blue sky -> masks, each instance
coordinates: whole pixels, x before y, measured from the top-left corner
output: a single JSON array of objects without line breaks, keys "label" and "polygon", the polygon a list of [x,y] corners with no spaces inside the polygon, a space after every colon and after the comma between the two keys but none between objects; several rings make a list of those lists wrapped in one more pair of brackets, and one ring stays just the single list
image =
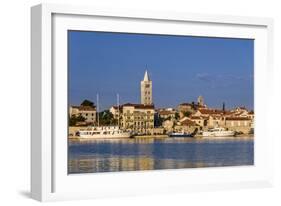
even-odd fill
[{"label": "blue sky", "polygon": [[101,109],[106,109],[116,103],[116,93],[120,94],[120,103],[140,103],[140,82],[143,78],[146,67],[153,82],[153,100],[156,107],[176,107],[179,103],[197,101],[197,96],[202,95],[207,105],[214,108],[221,108],[224,101],[227,109],[239,106],[244,106],[253,110],[253,100],[254,40],[244,39],[215,38],[183,36],[151,35],[116,33],[75,31],[68,31],[68,60],[69,82],[69,104],[74,105],[79,105],[83,99],[88,99],[96,102],[96,94],[99,93]]}]

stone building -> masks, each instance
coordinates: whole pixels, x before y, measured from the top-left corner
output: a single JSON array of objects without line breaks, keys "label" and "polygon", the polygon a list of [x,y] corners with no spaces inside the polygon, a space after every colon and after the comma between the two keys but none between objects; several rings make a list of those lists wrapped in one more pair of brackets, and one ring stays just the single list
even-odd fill
[{"label": "stone building", "polygon": [[208,123],[209,117],[197,116],[191,116],[189,119],[194,122],[196,123],[196,125],[200,126],[200,130],[201,130],[208,125]]},{"label": "stone building", "polygon": [[147,71],[145,71],[144,78],[142,82],[141,80],[141,104],[146,105],[151,105],[153,104],[152,93],[152,81],[150,79]]},{"label": "stone building", "polygon": [[170,120],[167,120],[163,122],[162,127],[165,129],[166,133],[169,132],[173,132],[174,128],[173,129],[174,125],[174,121]]},{"label": "stone building", "polygon": [[191,119],[194,119],[198,125],[199,124],[202,128],[203,129],[213,128],[216,127],[220,127],[224,125],[224,117],[228,115],[230,115],[230,113],[222,110],[214,109],[199,109],[192,115]]},{"label": "stone building", "polygon": [[197,122],[193,121],[189,118],[186,117],[184,118],[180,121],[179,122],[176,126],[175,124],[174,130],[177,132],[184,132],[191,133],[195,131],[196,130],[200,130],[201,128],[201,126],[195,123]]},{"label": "stone building", "polygon": [[77,116],[81,116],[85,118],[85,123],[88,124],[94,124],[96,121],[96,107],[94,106],[85,106],[81,105],[79,106],[71,106],[69,110],[70,116],[74,116],[73,115],[77,117]]},{"label": "stone building", "polygon": [[249,118],[254,119],[254,111],[250,111],[249,113],[248,111],[248,117],[251,117]]},{"label": "stone building", "polygon": [[183,118],[187,112],[191,114],[192,113],[195,111],[194,106],[193,104],[189,103],[182,103],[178,105],[177,109],[179,113],[181,119],[182,118]]},{"label": "stone building", "polygon": [[224,115],[228,115],[232,114],[230,112],[217,109],[199,109],[192,115],[194,116],[198,116],[207,117],[211,116],[218,117]]},{"label": "stone building", "polygon": [[207,105],[204,104],[204,101],[202,96],[199,96],[197,100],[197,103],[193,102],[189,103],[182,103],[178,105],[177,109],[179,113],[180,117],[181,118],[185,117],[187,113],[188,114],[194,114],[197,110],[202,109],[207,109]]},{"label": "stone building", "polygon": [[160,117],[165,120],[168,119],[175,119],[176,113],[176,111],[172,110],[158,110],[157,113],[159,116]]},{"label": "stone building", "polygon": [[[245,133],[249,133],[254,126],[254,114],[253,112],[249,112],[244,108],[237,108],[235,109],[230,111],[214,109],[200,109],[193,114],[190,118],[192,120],[202,127],[203,131],[209,128],[222,127],[239,132]],[[199,124],[202,123],[203,121],[203,124]]]},{"label": "stone building", "polygon": [[113,106],[109,109],[110,113],[112,113],[114,119],[118,119],[119,114],[119,112],[121,116],[122,110],[122,109],[119,105],[119,109],[118,106]]},{"label": "stone building", "polygon": [[121,125],[123,129],[124,129],[138,133],[145,134],[151,134],[153,133],[154,125],[154,115],[155,111],[154,109],[154,105],[134,104],[128,103],[123,105],[122,106]]},{"label": "stone building", "polygon": [[226,117],[225,120],[225,128],[227,128],[234,131],[239,132],[246,133],[250,133],[253,128],[253,122],[251,118],[247,117]]}]

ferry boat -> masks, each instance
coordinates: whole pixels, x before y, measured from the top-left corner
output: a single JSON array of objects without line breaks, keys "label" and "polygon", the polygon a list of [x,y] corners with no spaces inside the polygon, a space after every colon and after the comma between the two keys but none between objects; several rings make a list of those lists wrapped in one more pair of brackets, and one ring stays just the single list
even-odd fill
[{"label": "ferry boat", "polygon": [[235,136],[235,131],[227,130],[224,128],[212,128],[214,129],[210,129],[207,131],[203,131],[202,134],[203,137],[231,137]]},{"label": "ferry boat", "polygon": [[[98,126],[94,126],[79,130],[77,135],[78,135],[80,139],[111,139],[124,138],[128,138],[132,137],[132,134],[129,132],[120,129],[119,123],[120,119],[118,115],[118,126],[100,126],[99,121],[99,115],[97,115],[97,122]],[[99,114],[99,96],[97,93],[97,114]],[[117,94],[117,99],[118,113],[119,115],[119,94]]]},{"label": "ferry boat", "polygon": [[81,139],[108,139],[125,138],[129,138],[133,135],[129,132],[124,131],[117,126],[103,126],[101,127],[87,127],[89,128],[79,130],[78,135]]},{"label": "ferry boat", "polygon": [[194,135],[190,133],[182,132],[172,132],[167,135],[170,137],[193,137]]}]

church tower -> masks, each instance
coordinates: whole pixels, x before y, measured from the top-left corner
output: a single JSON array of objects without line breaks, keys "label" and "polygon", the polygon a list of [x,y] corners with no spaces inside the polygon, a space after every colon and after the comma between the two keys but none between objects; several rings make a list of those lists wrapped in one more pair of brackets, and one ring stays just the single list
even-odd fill
[{"label": "church tower", "polygon": [[145,72],[143,81],[141,81],[141,104],[147,105],[151,105],[153,104],[152,97],[152,82],[149,77],[148,74],[147,69]]},{"label": "church tower", "polygon": [[198,105],[203,106],[204,106],[204,101],[202,96],[199,96],[197,100],[198,104]]}]

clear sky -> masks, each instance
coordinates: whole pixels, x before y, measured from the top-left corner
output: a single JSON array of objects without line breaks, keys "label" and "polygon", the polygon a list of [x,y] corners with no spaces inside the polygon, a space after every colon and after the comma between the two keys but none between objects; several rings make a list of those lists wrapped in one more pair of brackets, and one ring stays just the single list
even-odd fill
[{"label": "clear sky", "polygon": [[197,96],[202,95],[206,104],[210,107],[221,108],[224,101],[227,109],[239,106],[244,106],[253,110],[253,100],[254,40],[182,36],[150,35],[117,33],[74,31],[69,31],[68,38],[69,94],[69,104],[74,105],[79,105],[83,99],[88,99],[96,103],[96,94],[99,93],[101,110],[116,104],[116,93],[120,94],[120,104],[127,103],[140,103],[140,82],[143,78],[146,67],[153,83],[153,101],[156,107],[176,107],[179,103],[197,101]]}]

